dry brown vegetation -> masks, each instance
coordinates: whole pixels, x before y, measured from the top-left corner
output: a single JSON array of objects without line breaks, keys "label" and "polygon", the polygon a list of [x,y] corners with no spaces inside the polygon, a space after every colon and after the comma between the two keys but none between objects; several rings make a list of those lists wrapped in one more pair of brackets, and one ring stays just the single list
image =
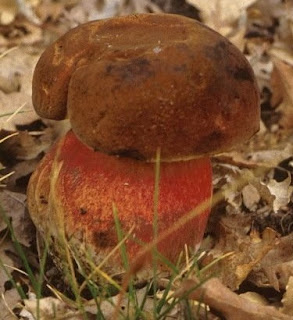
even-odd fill
[{"label": "dry brown vegetation", "polygon": [[[68,128],[66,121],[57,123],[41,119],[34,113],[31,101],[31,84],[33,69],[40,55],[46,46],[72,27],[90,20],[140,12],[166,12],[179,13],[198,19],[228,38],[245,54],[253,68],[260,88],[262,114],[260,131],[250,142],[232,151],[213,158],[215,204],[202,247],[202,253],[197,261],[201,274],[206,280],[202,285],[189,263],[169,286],[169,278],[158,279],[158,289],[155,296],[159,301],[166,291],[173,297],[165,303],[170,306],[173,299],[189,296],[188,307],[181,301],[173,305],[166,319],[292,319],[293,313],[293,185],[291,177],[293,163],[293,0],[287,0],[185,0],[152,0],[58,0],[1,0],[0,5],[0,204],[8,219],[0,218],[0,311],[0,319],[66,319],[83,319],[85,314],[90,319],[98,319],[97,305],[85,293],[81,297],[83,308],[73,303],[73,296],[49,257],[45,270],[45,278],[41,299],[36,303],[36,292],[15,244],[15,239],[26,254],[26,260],[34,274],[40,274],[41,264],[35,230],[26,209],[26,188],[29,177],[43,156],[57,138],[61,136]],[[136,291],[137,299],[141,301],[146,298],[141,318],[154,319],[153,306],[154,295],[148,295],[145,287]],[[117,295],[100,303],[105,319],[111,319],[116,311]],[[120,306],[128,306],[127,294],[121,297]],[[22,288],[26,299],[21,298],[15,284]],[[136,313],[130,309],[125,314],[131,319]],[[182,274],[188,274],[188,280],[182,280]],[[10,221],[11,231],[6,224]],[[194,301],[201,300],[201,306]]]}]

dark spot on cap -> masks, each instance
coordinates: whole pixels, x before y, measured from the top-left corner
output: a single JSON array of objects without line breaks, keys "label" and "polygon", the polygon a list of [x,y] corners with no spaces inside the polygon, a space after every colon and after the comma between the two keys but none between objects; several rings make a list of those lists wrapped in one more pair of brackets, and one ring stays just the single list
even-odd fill
[{"label": "dark spot on cap", "polygon": [[252,73],[248,68],[234,67],[235,68],[228,67],[227,70],[236,80],[248,81],[252,82],[255,80],[253,80],[254,78]]},{"label": "dark spot on cap", "polygon": [[209,134],[202,139],[200,145],[195,146],[195,149],[194,149],[196,152],[202,148],[202,146],[204,150],[207,144],[211,146],[211,148],[215,149],[215,150],[219,148],[223,140],[223,133],[219,130],[215,130]]},{"label": "dark spot on cap", "polygon": [[118,77],[120,80],[129,82],[141,80],[144,80],[155,75],[155,72],[151,66],[150,62],[147,59],[143,58],[138,58],[128,61],[124,62],[115,64],[111,64],[106,67],[106,75],[111,76]]},{"label": "dark spot on cap", "polygon": [[188,69],[186,64],[182,64],[178,65],[175,65],[173,68],[174,71],[177,72],[184,72]]},{"label": "dark spot on cap", "polygon": [[84,208],[82,206],[79,210],[79,212],[81,215],[85,215],[87,212],[88,211]]},{"label": "dark spot on cap", "polygon": [[226,47],[228,46],[228,42],[221,40],[214,45],[212,46],[205,46],[205,50],[206,56],[213,60],[217,60],[225,58],[226,52]]},{"label": "dark spot on cap", "polygon": [[109,64],[111,65],[107,65],[106,70],[106,74],[110,74],[113,68],[114,68],[113,65]]}]

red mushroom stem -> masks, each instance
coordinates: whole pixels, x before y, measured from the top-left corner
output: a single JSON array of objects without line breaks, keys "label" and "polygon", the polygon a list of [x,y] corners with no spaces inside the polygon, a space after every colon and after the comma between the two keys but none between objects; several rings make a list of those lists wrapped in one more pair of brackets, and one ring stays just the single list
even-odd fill
[{"label": "red mushroom stem", "polygon": [[[68,240],[73,236],[93,249],[95,262],[100,263],[118,243],[112,207],[114,203],[117,208],[119,220],[123,230],[126,232],[134,226],[133,237],[143,243],[150,243],[153,239],[155,176],[154,163],[149,163],[127,158],[111,156],[99,152],[95,152],[79,141],[73,133],[69,132],[46,156],[30,181],[29,191],[34,197],[28,197],[30,211],[36,211],[36,205],[43,206],[43,209],[37,208],[39,215],[33,214],[34,222],[39,226],[38,219],[47,219],[52,225],[47,229],[54,230],[60,229],[60,220],[64,222],[65,234]],[[159,196],[157,205],[158,213],[158,236],[176,223],[182,216],[198,206],[203,202],[211,200],[212,190],[212,175],[210,159],[206,157],[192,160],[173,163],[164,161],[160,165]],[[177,229],[158,243],[158,251],[172,262],[176,262],[185,245],[194,248],[199,245],[203,236],[210,210],[208,208]],[[130,262],[135,259],[141,247],[139,243],[130,237],[126,242],[126,247]],[[115,273],[121,269],[121,261],[117,254],[109,263],[108,270]],[[54,182],[49,191],[50,178]],[[151,263],[151,253],[146,260]],[[49,204],[44,206],[44,199]]]}]

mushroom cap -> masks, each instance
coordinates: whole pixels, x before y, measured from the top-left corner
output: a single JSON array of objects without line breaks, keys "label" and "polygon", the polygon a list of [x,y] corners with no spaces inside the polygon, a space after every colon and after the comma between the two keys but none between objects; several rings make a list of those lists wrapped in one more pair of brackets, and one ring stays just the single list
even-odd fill
[{"label": "mushroom cap", "polygon": [[[67,241],[79,264],[87,268],[90,255],[93,264],[97,266],[106,259],[102,269],[111,276],[123,273],[124,270],[119,249],[113,255],[109,255],[119,242],[113,216],[113,202],[116,206],[119,220],[125,235],[133,228],[131,235],[126,242],[127,251],[130,263],[135,263],[144,244],[153,241],[154,216],[155,172],[153,163],[144,162],[133,159],[116,157],[93,151],[85,145],[70,131],[53,148],[43,159],[31,178],[28,187],[28,206],[31,217],[40,233],[47,240],[52,240],[52,249],[62,266],[62,259],[66,261],[66,254],[62,253],[65,244],[62,240]],[[180,254],[184,249],[185,245],[194,249],[202,240],[210,210],[212,191],[212,174],[210,158],[206,157],[187,161],[166,163],[162,163],[160,167],[159,194],[157,205],[158,218],[157,223],[158,237],[172,226],[177,228],[164,239],[158,243],[158,249],[169,261],[176,263]],[[181,218],[197,207],[199,212],[194,212],[192,217],[184,223],[178,223]],[[145,258],[144,273],[150,266],[152,260],[150,251]],[[162,266],[161,270],[165,270],[167,266]]]},{"label": "mushroom cap", "polygon": [[243,54],[224,37],[195,20],[178,15],[162,14],[141,14],[90,22],[71,30],[45,50],[36,67],[33,79],[33,103],[38,114],[43,117],[53,119],[69,118],[74,132],[85,144],[104,153],[128,156],[146,160],[154,160],[157,148],[161,148],[161,160],[176,160],[221,152],[245,141],[258,131],[260,114],[258,89],[252,69]]}]

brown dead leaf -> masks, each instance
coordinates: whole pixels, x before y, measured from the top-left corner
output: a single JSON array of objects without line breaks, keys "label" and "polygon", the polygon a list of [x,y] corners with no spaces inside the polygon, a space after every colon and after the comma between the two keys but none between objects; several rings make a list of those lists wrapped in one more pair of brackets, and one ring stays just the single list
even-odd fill
[{"label": "brown dead leaf", "polygon": [[7,25],[0,25],[0,47],[9,47],[23,44],[28,45],[34,44],[42,41],[42,32],[41,28],[34,23],[27,20],[25,16],[21,15],[18,15],[13,22]]},{"label": "brown dead leaf", "polygon": [[[16,129],[16,125],[24,125],[39,119],[32,106],[31,99],[31,86],[33,71],[41,50],[32,51],[29,49],[16,49],[11,51],[1,58],[0,59],[0,77],[6,85],[6,88],[0,87],[0,130],[3,129],[12,131]],[[17,113],[13,118],[9,117],[15,112]],[[16,112],[21,108],[20,112]],[[16,92],[13,88],[17,89]]]},{"label": "brown dead leaf", "polygon": [[7,94],[18,91],[20,87],[20,83],[19,74],[15,73],[12,78],[6,78],[2,76],[0,76],[0,89],[3,93]]},{"label": "brown dead leaf", "polygon": [[[7,139],[0,144],[0,159],[6,159],[16,160],[30,160],[34,159],[43,152],[45,152],[51,145],[54,137],[54,133],[52,129],[48,128],[43,131],[43,134],[33,135],[26,131],[22,131],[18,132],[18,134]],[[5,136],[10,134],[10,132],[0,131],[0,137],[4,138]]]},{"label": "brown dead leaf", "polygon": [[52,320],[60,318],[66,319],[77,320],[81,320],[84,318],[80,311],[71,308],[64,302],[55,298],[51,297],[43,298],[38,300],[34,297],[30,297],[32,298],[24,301],[25,305],[23,309],[20,314],[22,317],[26,317],[30,319],[48,320]]},{"label": "brown dead leaf", "polygon": [[256,231],[252,231],[247,236],[247,232],[250,228],[250,219],[239,214],[232,216],[223,216],[219,222],[218,220],[218,229],[214,231],[217,236],[215,247],[209,251],[208,256],[202,263],[206,266],[210,264],[215,259],[220,258],[229,252],[231,254],[220,260],[214,265],[207,269],[207,274],[217,274],[223,283],[233,290],[238,289],[240,284],[245,280],[254,267],[260,263],[270,250],[276,246],[278,242],[277,234],[274,230],[267,228],[260,236]]},{"label": "brown dead leaf", "polygon": [[264,305],[269,305],[269,303],[264,296],[261,295],[255,292],[251,291],[247,291],[247,292],[240,294],[239,295],[239,296],[249,300],[250,301],[258,304],[261,305],[266,306]]},{"label": "brown dead leaf", "polygon": [[0,294],[4,293],[5,291],[5,283],[10,280],[10,274],[13,270],[13,268],[18,267],[10,257],[9,254],[16,255],[14,247],[11,240],[7,237],[6,238],[2,238],[0,244]]},{"label": "brown dead leaf", "polygon": [[194,6],[200,10],[203,21],[207,25],[218,32],[227,37],[237,46],[241,49],[245,48],[244,47],[244,37],[246,30],[246,9],[258,0],[233,1],[229,0],[205,1],[207,0],[187,0],[188,3]]},{"label": "brown dead leaf", "polygon": [[293,66],[275,57],[272,59],[275,67],[275,70],[273,74],[273,80],[272,85],[276,86],[276,88],[273,87],[273,94],[276,90],[276,96],[273,96],[273,103],[282,100],[282,102],[278,108],[282,115],[280,123],[285,129],[293,129]]},{"label": "brown dead leaf", "polygon": [[6,169],[5,172],[8,172],[5,179],[1,182],[8,190],[15,191],[25,192],[27,184],[27,182],[29,177],[37,167],[40,161],[41,156],[31,160],[27,160],[18,162],[9,169],[10,170]]},{"label": "brown dead leaf", "polygon": [[289,158],[293,153],[293,146],[291,143],[287,143],[283,146],[278,146],[278,148],[267,148],[264,150],[257,151],[252,152],[247,155],[249,158],[251,162],[257,163],[257,165],[261,167],[262,166],[265,168],[273,168],[278,166],[280,162],[284,160]]},{"label": "brown dead leaf", "polygon": [[[98,314],[102,313],[105,320],[110,320],[114,319],[115,310],[118,300],[118,296],[110,297],[100,302],[99,306],[97,306],[97,301],[95,300],[84,302],[83,308],[87,316],[86,316],[76,308],[70,306],[63,301],[50,297],[43,298],[39,300],[39,303],[33,295],[29,299],[24,301],[25,305],[23,310],[21,311],[20,315],[24,317],[35,317],[31,319],[35,319],[38,307],[39,309],[39,320],[52,320],[61,318],[64,319],[78,320],[89,319],[96,319]],[[140,306],[143,302],[144,308],[141,315],[142,319],[153,319],[153,309],[154,303],[152,297],[146,297],[147,293],[145,288],[136,290],[137,302]],[[128,297],[124,297],[120,303],[121,312],[118,319],[122,319],[127,318],[134,319],[136,314],[135,308],[131,304]],[[175,318],[166,316],[166,320]],[[176,309],[176,306],[173,311],[173,313]]]},{"label": "brown dead leaf", "polygon": [[271,286],[276,290],[285,289],[290,277],[293,276],[293,249],[292,245],[293,241],[293,235],[292,233],[287,236],[280,238],[278,242],[266,255],[260,262],[260,264],[256,267],[254,269],[249,276],[249,280],[254,283],[258,286],[262,287],[267,286]]},{"label": "brown dead leaf", "polygon": [[242,193],[242,197],[243,203],[247,209],[248,209],[252,212],[258,210],[258,205],[260,200],[267,205],[270,210],[276,213],[281,209],[286,207],[286,206],[290,201],[293,189],[291,185],[291,177],[289,174],[286,179],[280,182],[279,182],[272,178],[268,178],[265,183],[259,178],[251,179],[251,182],[243,188]]},{"label": "brown dead leaf", "polygon": [[50,2],[46,1],[42,1],[36,8],[36,10],[35,10],[37,15],[42,22],[46,22],[49,19],[54,22],[56,22],[59,17],[63,14],[64,8],[64,3]]},{"label": "brown dead leaf", "polygon": [[291,185],[291,176],[289,175],[286,179],[280,182],[278,182],[274,179],[270,179],[270,180],[267,185],[268,188],[270,192],[275,198],[273,204],[273,208],[274,212],[278,212],[282,207],[284,207],[290,202],[292,193],[293,192],[293,188]]},{"label": "brown dead leaf", "polygon": [[218,278],[212,278],[201,284],[197,279],[189,279],[184,281],[174,295],[176,297],[181,297],[186,296],[190,299],[196,300],[205,303],[221,314],[228,320],[281,320],[290,320],[291,317],[282,313],[275,308],[270,306],[265,306],[249,301],[249,300],[234,293],[224,286]]},{"label": "brown dead leaf", "polygon": [[281,309],[281,311],[285,314],[292,316],[293,316],[293,276],[291,276],[286,287],[286,291],[284,294],[282,301],[283,306]]},{"label": "brown dead leaf", "polygon": [[261,198],[256,187],[251,184],[248,184],[243,188],[242,193],[243,205],[244,203],[245,207],[252,211],[257,209],[257,204],[258,204]]},{"label": "brown dead leaf", "polygon": [[18,11],[18,7],[16,1],[14,0],[2,0],[0,4],[0,24],[6,25],[9,24],[14,20],[16,15]]},{"label": "brown dead leaf", "polygon": [[18,293],[16,288],[12,288],[12,289],[5,291],[0,297],[1,320],[15,320],[17,319],[15,315],[12,310],[14,308],[19,304],[20,306],[20,297]]},{"label": "brown dead leaf", "polygon": [[222,0],[215,1],[195,0],[188,0],[187,2],[195,6],[202,11],[203,18],[205,23],[206,23],[212,27],[216,30],[223,30],[223,28],[230,28],[240,17],[243,12],[251,5],[257,1],[255,0],[247,0],[239,2],[240,1]]},{"label": "brown dead leaf", "polygon": [[[120,0],[106,0],[98,3],[94,0],[83,0],[77,2],[73,7],[63,12],[66,20],[67,20],[69,25],[72,27],[72,24],[78,24],[93,20],[104,19],[111,17],[116,16],[123,10],[124,2]],[[131,5],[132,0],[127,2],[126,6]]]},{"label": "brown dead leaf", "polygon": [[[26,210],[25,202],[26,196],[22,194],[8,191],[3,189],[0,193],[0,200],[1,208],[3,209],[6,216],[10,221],[16,237],[19,243],[23,244],[24,246],[29,247],[33,239],[34,235],[34,228],[30,218]],[[0,232],[6,229],[7,225],[2,217],[0,217]]]},{"label": "brown dead leaf", "polygon": [[38,120],[39,118],[35,112],[31,104],[31,100],[30,96],[23,94],[18,93],[14,93],[7,95],[0,91],[0,130],[2,129],[8,131],[12,131],[16,130],[16,125],[27,125],[32,122]]}]

